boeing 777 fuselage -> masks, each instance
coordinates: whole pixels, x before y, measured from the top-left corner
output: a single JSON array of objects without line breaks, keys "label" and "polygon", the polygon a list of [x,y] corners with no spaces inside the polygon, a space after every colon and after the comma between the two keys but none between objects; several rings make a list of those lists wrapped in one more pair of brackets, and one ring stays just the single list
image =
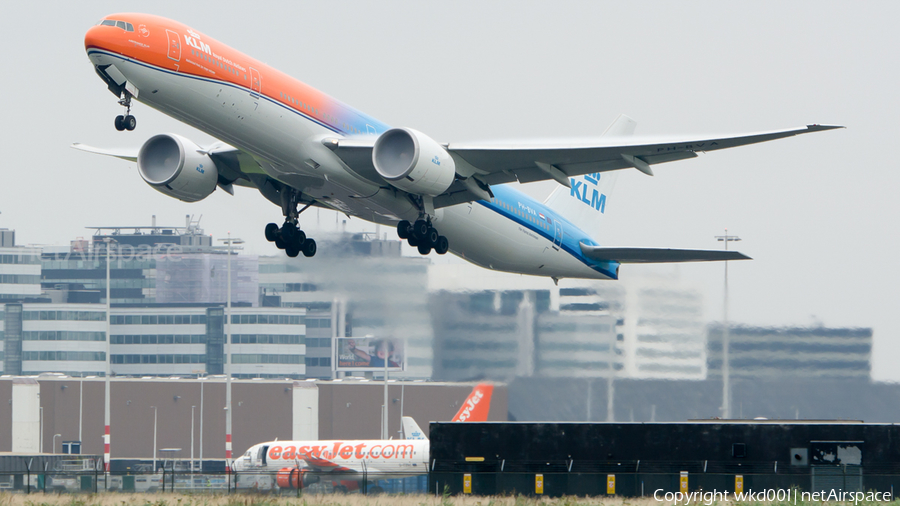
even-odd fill
[{"label": "boeing 777 fuselage", "polygon": [[[290,256],[315,256],[317,244],[299,227],[300,213],[312,206],[331,209],[372,222],[397,226],[398,234],[423,254],[452,252],[473,263],[496,270],[558,278],[617,279],[619,263],[719,260],[748,258],[736,252],[626,248],[610,248],[597,243],[598,218],[606,212],[609,172],[632,167],[652,175],[650,165],[695,157],[697,153],[765,141],[835,127],[816,125],[749,135],[691,139],[641,139],[633,137],[634,121],[622,116],[597,143],[589,145],[474,145],[442,144],[411,128],[392,128],[259,61],[237,51],[184,24],[147,14],[114,14],[88,30],[84,46],[96,71],[127,111],[114,122],[117,130],[133,130],[137,122],[130,110],[136,100],[223,141],[203,147],[175,134],[152,135],[137,152],[116,152],[75,144],[79,149],[135,161],[144,180],[158,191],[189,203],[207,198],[217,187],[233,195],[235,186],[253,187],[283,210],[284,225],[267,224],[265,236]],[[530,198],[506,183],[552,180],[564,185],[545,204]]]}]

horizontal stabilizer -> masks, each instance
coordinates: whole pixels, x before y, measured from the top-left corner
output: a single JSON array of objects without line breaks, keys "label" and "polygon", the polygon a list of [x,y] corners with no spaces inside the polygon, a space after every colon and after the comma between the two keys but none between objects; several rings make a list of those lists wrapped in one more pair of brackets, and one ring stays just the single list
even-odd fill
[{"label": "horizontal stabilizer", "polygon": [[601,261],[615,261],[621,263],[665,263],[711,261],[748,260],[752,258],[736,251],[712,250],[694,250],[651,248],[609,248],[592,246],[581,243],[580,247],[584,255],[591,259]]}]

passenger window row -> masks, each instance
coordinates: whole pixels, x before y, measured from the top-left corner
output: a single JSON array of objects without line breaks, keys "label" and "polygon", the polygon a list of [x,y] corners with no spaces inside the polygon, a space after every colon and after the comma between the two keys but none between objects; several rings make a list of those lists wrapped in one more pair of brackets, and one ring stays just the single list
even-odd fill
[{"label": "passenger window row", "polygon": [[[236,69],[220,62],[199,51],[192,49],[190,50],[193,55],[221,68],[226,71],[240,77],[241,73]],[[242,76],[246,80],[247,78],[246,73]]]}]

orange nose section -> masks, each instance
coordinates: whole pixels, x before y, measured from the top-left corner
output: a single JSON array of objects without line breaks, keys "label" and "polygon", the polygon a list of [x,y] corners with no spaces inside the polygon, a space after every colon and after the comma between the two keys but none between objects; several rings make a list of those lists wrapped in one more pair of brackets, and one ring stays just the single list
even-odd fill
[{"label": "orange nose section", "polygon": [[88,30],[85,35],[85,49],[88,50],[92,48],[108,49],[109,44],[108,40],[117,29],[116,27],[105,26],[99,25],[95,25]]},{"label": "orange nose section", "polygon": [[99,42],[103,39],[100,33],[104,27],[97,25],[95,25],[86,32],[84,41],[86,50],[93,47],[97,47]]}]

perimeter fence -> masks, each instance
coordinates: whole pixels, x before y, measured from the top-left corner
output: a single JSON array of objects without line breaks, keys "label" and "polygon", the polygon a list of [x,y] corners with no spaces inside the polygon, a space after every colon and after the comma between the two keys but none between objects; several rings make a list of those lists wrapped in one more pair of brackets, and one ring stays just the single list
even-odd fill
[{"label": "perimeter fence", "polygon": [[434,460],[430,471],[411,469],[388,474],[347,471],[321,471],[302,465],[271,472],[193,472],[189,469],[151,469],[104,473],[101,468],[85,468],[78,470],[0,471],[0,491],[19,493],[91,493],[114,492],[139,493],[173,492],[182,493],[252,493],[289,495],[349,493],[354,494],[410,494],[414,493],[492,495],[513,494],[555,496],[569,495],[582,496],[664,497],[671,493],[720,493],[754,495],[747,500],[785,500],[786,494],[818,493],[818,496],[798,497],[809,500],[848,500],[846,493],[879,493],[877,500],[886,500],[900,485],[900,463],[872,465],[797,466],[786,462],[654,461],[589,461],[567,460],[520,461],[505,460],[448,461]]},{"label": "perimeter fence", "polygon": [[372,474],[365,472],[317,472],[304,467],[295,467],[273,472],[192,472],[188,470],[161,469],[157,471],[104,472],[100,469],[84,469],[76,471],[49,470],[36,472],[30,471],[0,472],[0,492],[7,492],[28,494],[37,493],[94,493],[111,492],[144,493],[170,492],[185,493],[262,493],[288,495],[346,493],[374,494],[393,493],[425,493],[427,489],[427,474],[409,476],[409,472]]}]

